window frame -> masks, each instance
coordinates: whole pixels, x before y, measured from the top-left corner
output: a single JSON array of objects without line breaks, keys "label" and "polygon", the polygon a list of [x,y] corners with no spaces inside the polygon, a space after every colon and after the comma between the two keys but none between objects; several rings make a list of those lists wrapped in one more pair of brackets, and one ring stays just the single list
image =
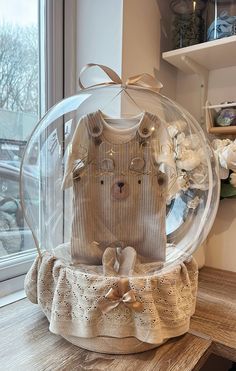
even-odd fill
[{"label": "window frame", "polygon": [[[43,117],[46,111],[60,100],[75,93],[76,89],[76,12],[77,0],[38,0],[39,18],[39,82],[39,117]],[[20,297],[25,295],[23,290],[24,278],[31,265],[36,256],[36,249],[3,257],[0,261],[0,306],[19,299],[19,295],[12,295],[12,293],[21,292]],[[9,301],[4,297],[9,296]]]}]

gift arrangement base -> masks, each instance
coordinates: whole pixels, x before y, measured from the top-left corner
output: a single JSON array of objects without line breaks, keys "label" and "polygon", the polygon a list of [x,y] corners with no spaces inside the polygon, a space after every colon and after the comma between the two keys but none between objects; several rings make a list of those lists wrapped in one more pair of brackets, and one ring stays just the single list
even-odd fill
[{"label": "gift arrangement base", "polygon": [[72,336],[63,336],[66,340],[75,345],[81,348],[91,351],[99,353],[110,354],[130,354],[139,353],[153,349],[161,345],[167,341],[167,340],[159,344],[151,344],[144,342],[142,342],[137,339],[133,337],[122,338],[106,337],[101,336],[94,338],[83,338]]},{"label": "gift arrangement base", "polygon": [[[198,268],[194,259],[190,257],[188,261],[179,264],[164,274],[158,274],[129,277],[128,282],[130,287],[125,289],[125,294],[114,301],[114,299],[106,298],[106,294],[112,290],[119,295],[118,289],[126,279],[114,276],[105,276],[97,270],[103,267],[96,267],[84,266],[79,268],[70,265],[52,254],[46,253],[41,257],[37,257],[26,277],[25,284],[25,291],[29,300],[33,303],[38,304],[50,322],[49,330],[53,333],[61,336],[74,345],[95,352],[111,354],[129,354],[142,352],[158,347],[170,338],[182,335],[188,331],[191,317],[195,310],[198,276]],[[123,298],[128,299],[128,293],[133,301],[131,293],[135,293],[135,308],[128,302],[122,302]],[[141,309],[135,311],[138,303],[142,303]]]}]

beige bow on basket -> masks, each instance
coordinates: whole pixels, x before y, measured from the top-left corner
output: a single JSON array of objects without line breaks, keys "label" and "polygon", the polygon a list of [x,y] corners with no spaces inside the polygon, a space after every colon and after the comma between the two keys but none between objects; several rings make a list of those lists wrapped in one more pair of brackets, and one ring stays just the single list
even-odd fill
[{"label": "beige bow on basket", "polygon": [[143,304],[139,301],[136,298],[136,294],[134,290],[130,289],[129,284],[128,278],[120,278],[117,284],[118,286],[115,288],[110,288],[106,295],[105,296],[105,300],[101,301],[99,306],[103,313],[106,313],[117,307],[122,303],[127,307],[132,310],[139,312],[143,310]]},{"label": "beige bow on basket", "polygon": [[[124,82],[122,80],[115,71],[110,68],[106,66],[101,64],[89,63],[82,68],[80,73],[78,82],[81,89],[85,89],[90,88],[107,85],[120,85],[124,88],[128,87],[141,88],[149,90],[158,93],[163,86],[161,82],[156,79],[151,75],[146,73],[141,74],[130,77]],[[97,83],[89,85],[84,85],[81,80],[82,76],[87,70],[94,67],[98,67],[100,69],[109,77],[110,81],[100,82],[102,83]]]}]

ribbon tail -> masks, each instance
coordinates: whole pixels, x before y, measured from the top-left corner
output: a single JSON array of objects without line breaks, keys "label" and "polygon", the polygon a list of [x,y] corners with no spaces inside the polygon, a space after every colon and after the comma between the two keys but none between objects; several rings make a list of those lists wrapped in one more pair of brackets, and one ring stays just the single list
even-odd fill
[{"label": "ribbon tail", "polygon": [[134,85],[146,88],[155,92],[159,92],[163,86],[163,84],[152,76],[152,75],[145,73],[144,74],[136,75],[129,78],[128,79],[126,83],[126,85]]},{"label": "ribbon tail", "polygon": [[101,310],[104,314],[107,313],[117,307],[120,303],[120,302],[118,299],[117,301],[101,302],[99,305],[99,306]]},{"label": "ribbon tail", "polygon": [[137,302],[131,302],[133,303],[128,302],[124,302],[125,305],[130,309],[135,311],[136,312],[141,312],[143,309],[143,304],[141,302],[135,301]]}]

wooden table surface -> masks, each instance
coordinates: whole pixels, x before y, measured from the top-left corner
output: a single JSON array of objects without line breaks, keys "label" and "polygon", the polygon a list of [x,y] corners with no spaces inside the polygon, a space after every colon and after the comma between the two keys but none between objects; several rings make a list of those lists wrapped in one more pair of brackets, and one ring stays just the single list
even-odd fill
[{"label": "wooden table surface", "polygon": [[101,370],[118,371],[148,370],[165,371],[169,370],[178,371],[199,370],[210,354],[214,353],[229,359],[236,361],[236,273],[228,272],[205,267],[200,271],[199,286],[196,311],[191,321],[191,329],[187,334],[169,341],[160,347],[153,350],[138,354],[123,356],[98,354],[81,349],[69,343],[60,337],[50,333],[48,329],[48,322],[37,305],[33,305],[26,299],[11,304],[0,309],[0,371],[7,371],[39,371],[46,370],[55,371],[90,370],[97,371]]}]

